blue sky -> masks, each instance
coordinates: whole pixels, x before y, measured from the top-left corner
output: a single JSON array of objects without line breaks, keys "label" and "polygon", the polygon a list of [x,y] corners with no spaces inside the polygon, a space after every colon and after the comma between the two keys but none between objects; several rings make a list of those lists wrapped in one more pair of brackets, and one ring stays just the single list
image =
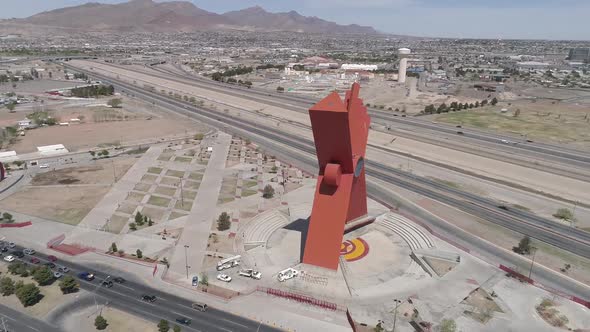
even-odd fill
[{"label": "blue sky", "polygon": [[[410,35],[467,38],[505,38],[562,39],[577,39],[590,40],[590,0],[357,0],[192,0],[194,4],[201,8],[218,13],[259,5],[272,12],[295,10],[304,15],[315,16],[345,24],[352,23],[372,26],[381,31],[390,33]],[[85,3],[90,0],[0,0],[0,18],[25,17],[41,11]],[[125,0],[92,0],[96,2],[111,3],[119,3]]]}]

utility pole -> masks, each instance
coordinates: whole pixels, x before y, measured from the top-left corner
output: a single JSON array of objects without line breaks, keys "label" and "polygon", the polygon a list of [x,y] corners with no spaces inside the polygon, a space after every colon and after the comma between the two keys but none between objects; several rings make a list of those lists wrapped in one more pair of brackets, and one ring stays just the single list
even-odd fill
[{"label": "utility pole", "polygon": [[395,304],[394,315],[393,332],[395,332],[396,327],[397,315],[398,306],[402,303],[402,301],[397,299],[394,299]]},{"label": "utility pole", "polygon": [[537,249],[536,247],[531,247],[531,249],[533,252],[532,261],[531,259],[531,264],[529,272],[528,278],[531,279],[532,271],[534,263],[535,257],[535,256]]},{"label": "utility pole", "polygon": [[191,246],[187,245],[184,245],[185,251],[185,262],[186,272],[186,276],[187,280],[189,278],[188,271],[190,267],[188,264],[187,251],[187,249]]},{"label": "utility pole", "polygon": [[182,178],[180,178],[179,181],[180,190],[181,200],[181,207],[183,207],[184,200],[183,193],[183,187]]},{"label": "utility pole", "polygon": [[116,172],[114,164],[114,160],[112,159],[111,158],[113,173],[114,181],[113,185],[114,184],[117,182]]}]

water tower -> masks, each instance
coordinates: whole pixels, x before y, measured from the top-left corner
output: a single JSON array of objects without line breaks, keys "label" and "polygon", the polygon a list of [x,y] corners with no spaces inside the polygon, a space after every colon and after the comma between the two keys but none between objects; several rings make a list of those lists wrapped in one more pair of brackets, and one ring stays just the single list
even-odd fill
[{"label": "water tower", "polygon": [[407,59],[412,51],[408,48],[400,48],[399,50],[398,48],[398,53],[400,60],[399,67],[398,82],[403,83],[405,83],[406,79],[407,61]]}]

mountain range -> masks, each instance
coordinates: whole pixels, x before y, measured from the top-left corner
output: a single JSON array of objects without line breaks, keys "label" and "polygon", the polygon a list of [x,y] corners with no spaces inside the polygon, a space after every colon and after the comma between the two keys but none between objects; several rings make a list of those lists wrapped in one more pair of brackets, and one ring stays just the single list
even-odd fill
[{"label": "mountain range", "polygon": [[24,24],[38,26],[72,29],[80,31],[150,32],[186,32],[210,30],[238,30],[271,32],[276,31],[303,32],[310,33],[377,34],[376,30],[371,27],[356,25],[341,25],[315,17],[304,16],[294,11],[282,13],[271,13],[258,6],[222,14],[218,14],[201,9],[190,2],[185,1],[155,2],[151,0],[133,0],[125,3],[115,4],[87,3],[83,5],[52,10],[40,13],[27,18],[6,20],[13,24]]}]

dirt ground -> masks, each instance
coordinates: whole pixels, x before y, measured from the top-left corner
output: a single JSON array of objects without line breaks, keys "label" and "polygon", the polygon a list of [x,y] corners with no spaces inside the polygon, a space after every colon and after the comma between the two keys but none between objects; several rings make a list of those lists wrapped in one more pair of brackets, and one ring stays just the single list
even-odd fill
[{"label": "dirt ground", "polygon": [[31,185],[35,186],[54,185],[81,184],[113,184],[115,174],[119,180],[137,160],[136,158],[125,158],[119,157],[107,159],[97,160],[92,166],[77,167],[73,167],[56,170],[38,174],[32,180]]},{"label": "dirt ground", "polygon": [[[107,328],[102,331],[109,332],[117,332],[121,331],[130,332],[138,332],[157,331],[157,324],[126,313],[117,309],[107,306],[102,309],[102,316],[106,319],[108,324]],[[78,331],[82,332],[97,331],[94,325],[95,317],[96,319],[95,307],[88,307],[78,314],[70,315],[64,323],[64,328],[68,331]]]},{"label": "dirt ground", "polygon": [[423,257],[424,259],[439,277],[443,276],[454,268],[457,264],[456,262],[452,262],[447,260],[439,259],[431,257]]},{"label": "dirt ground", "polygon": [[[489,106],[475,110],[448,113],[432,116],[436,122],[437,121],[489,130],[502,133],[525,136],[529,139],[536,139],[555,142],[572,144],[580,148],[590,148],[590,108],[572,104],[546,100],[536,101],[515,101],[511,103],[499,103],[494,106]],[[520,110],[520,114],[515,118],[516,110]],[[503,108],[508,109],[506,113],[500,112]]]}]

